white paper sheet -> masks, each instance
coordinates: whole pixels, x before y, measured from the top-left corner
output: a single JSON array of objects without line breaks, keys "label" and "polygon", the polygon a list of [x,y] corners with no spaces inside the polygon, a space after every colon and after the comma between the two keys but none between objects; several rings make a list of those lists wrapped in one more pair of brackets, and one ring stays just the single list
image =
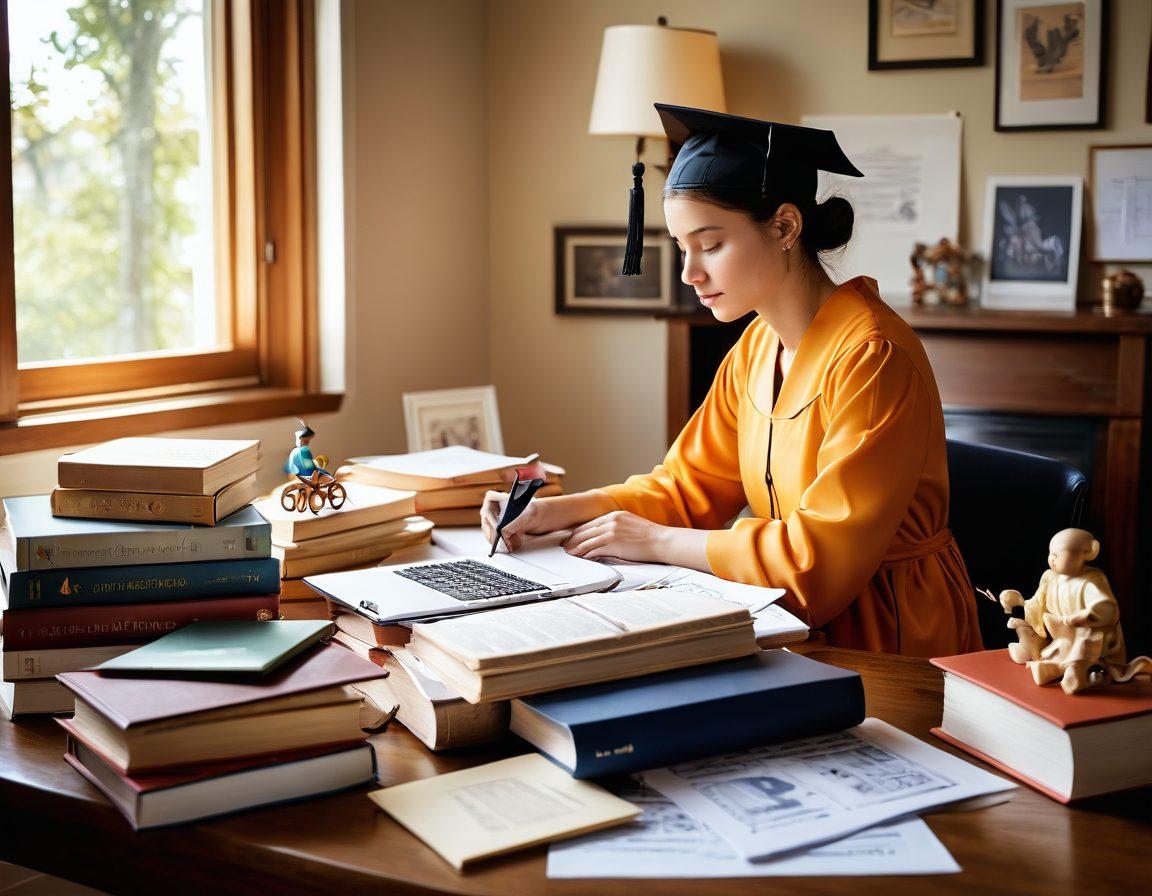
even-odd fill
[{"label": "white paper sheet", "polygon": [[645,781],[725,839],[747,860],[761,859],[839,839],[872,826],[958,800],[1013,789],[1016,785],[929,745],[877,719],[867,719],[859,726],[840,733],[802,739],[718,756],[644,773]]},{"label": "white paper sheet", "polygon": [[882,297],[891,304],[909,304],[911,270],[909,259],[915,242],[934,244],[941,238],[958,239],[962,118],[957,114],[896,116],[803,116],[803,125],[833,130],[846,155],[865,176],[861,178],[821,173],[817,196],[821,201],[829,195],[842,195],[853,204],[855,215],[854,232],[843,255],[831,260],[839,281],[863,274],[877,279]]},{"label": "white paper sheet", "polygon": [[547,876],[554,879],[607,878],[693,878],[931,874],[954,873],[962,870],[922,819],[914,818],[878,826],[808,851],[761,862],[750,862],[741,858],[729,844],[663,796],[635,784],[616,793],[644,810],[637,822],[552,845],[548,854]]}]

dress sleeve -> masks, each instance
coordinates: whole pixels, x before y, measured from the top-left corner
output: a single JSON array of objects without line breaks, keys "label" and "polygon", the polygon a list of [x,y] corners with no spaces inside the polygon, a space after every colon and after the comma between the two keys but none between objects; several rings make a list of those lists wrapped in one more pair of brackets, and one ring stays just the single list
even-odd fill
[{"label": "dress sleeve", "polygon": [[790,593],[785,604],[817,629],[840,615],[861,592],[878,569],[911,503],[926,460],[929,433],[933,418],[930,394],[913,363],[899,347],[886,340],[871,340],[849,350],[833,364],[825,388],[826,431],[817,455],[815,479],[803,493],[798,506],[785,520],[741,519],[730,529],[710,533],[706,551],[714,574],[733,581],[786,588]]},{"label": "dress sleeve", "polygon": [[706,397],[670,449],[664,461],[648,474],[632,476],[623,483],[602,488],[621,509],[667,526],[715,529],[726,525],[747,503],[740,475],[737,436],[739,398],[745,382],[749,339],[747,331],[722,361]]}]

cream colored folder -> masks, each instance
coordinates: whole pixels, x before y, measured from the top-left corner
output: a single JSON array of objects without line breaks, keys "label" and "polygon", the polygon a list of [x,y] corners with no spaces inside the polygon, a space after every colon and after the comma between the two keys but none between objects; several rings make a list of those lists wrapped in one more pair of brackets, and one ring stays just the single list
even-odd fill
[{"label": "cream colored folder", "polygon": [[378,790],[368,795],[379,806],[459,870],[469,862],[623,823],[640,815],[641,809],[589,782],[575,780],[540,754],[527,754],[476,767]]}]

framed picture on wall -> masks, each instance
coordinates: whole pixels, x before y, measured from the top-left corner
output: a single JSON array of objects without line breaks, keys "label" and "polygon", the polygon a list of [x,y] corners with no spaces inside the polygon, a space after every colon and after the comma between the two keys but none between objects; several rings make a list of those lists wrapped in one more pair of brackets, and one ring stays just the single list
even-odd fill
[{"label": "framed picture on wall", "polygon": [[1092,207],[1092,228],[1091,259],[1100,262],[1152,262],[1152,144],[1138,145],[1090,146],[1089,181],[1089,194]]},{"label": "framed picture on wall", "polygon": [[1080,177],[994,176],[988,178],[986,186],[983,248],[985,261],[981,304],[988,308],[1074,311],[1081,236],[1083,185]]},{"label": "framed picture on wall", "polygon": [[1104,121],[1107,45],[1109,0],[1078,0],[1058,3],[1035,0],[997,0],[997,40],[995,129],[999,131],[1103,128]]},{"label": "framed picture on wall", "polygon": [[557,314],[651,314],[655,311],[670,309],[675,302],[671,241],[666,234],[654,228],[645,230],[642,272],[639,276],[621,276],[626,241],[626,229],[622,227],[556,227],[554,233],[555,271],[555,310]]},{"label": "framed picture on wall", "polygon": [[981,66],[984,60],[984,0],[869,0],[868,70],[971,66]]},{"label": "framed picture on wall", "polygon": [[403,401],[408,452],[416,452],[457,445],[463,445],[481,451],[503,455],[504,450],[495,389],[491,384],[479,387],[404,393]]}]

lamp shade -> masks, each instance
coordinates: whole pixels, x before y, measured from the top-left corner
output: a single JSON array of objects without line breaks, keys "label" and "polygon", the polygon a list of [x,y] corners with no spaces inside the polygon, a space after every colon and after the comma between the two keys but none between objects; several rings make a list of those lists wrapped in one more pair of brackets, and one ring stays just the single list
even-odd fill
[{"label": "lamp shade", "polygon": [[665,132],[653,104],[658,102],[726,113],[717,35],[710,31],[655,25],[621,25],[605,28],[589,130],[591,134],[663,138]]}]

